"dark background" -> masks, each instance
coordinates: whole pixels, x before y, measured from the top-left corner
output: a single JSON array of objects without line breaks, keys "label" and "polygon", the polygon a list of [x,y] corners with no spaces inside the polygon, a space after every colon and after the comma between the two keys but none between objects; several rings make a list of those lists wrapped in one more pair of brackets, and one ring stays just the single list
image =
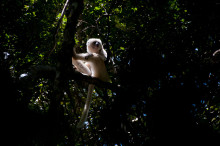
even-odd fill
[{"label": "dark background", "polygon": [[[220,3],[215,0],[204,1],[196,0],[185,1],[181,0],[145,0],[121,1],[117,0],[79,1],[70,0],[62,22],[59,22],[65,0],[1,0],[0,9],[0,46],[1,98],[1,115],[4,143],[18,145],[122,145],[191,144],[197,145],[204,144],[209,145],[217,143],[220,137],[220,91],[219,56],[218,51],[214,57],[214,52],[220,49]],[[87,125],[82,129],[75,129],[84,104],[88,82],[94,82],[93,80],[75,72],[71,64],[72,48],[76,47],[80,52],[85,52],[86,40],[92,37],[97,37],[101,39],[108,54],[106,65],[112,80],[111,85],[96,81],[96,88],[91,107]]]}]

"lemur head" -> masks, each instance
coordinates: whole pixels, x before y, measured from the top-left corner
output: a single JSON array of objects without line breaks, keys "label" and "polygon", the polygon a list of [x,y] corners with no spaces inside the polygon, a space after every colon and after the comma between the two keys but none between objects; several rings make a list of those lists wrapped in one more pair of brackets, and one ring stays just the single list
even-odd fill
[{"label": "lemur head", "polygon": [[88,40],[87,43],[87,52],[90,53],[99,53],[99,51],[103,48],[102,43],[100,39],[92,38]]},{"label": "lemur head", "polygon": [[106,58],[107,58],[107,54],[103,47],[102,42],[100,39],[96,38],[90,38],[87,42],[87,52],[90,53],[96,53],[102,55]]}]

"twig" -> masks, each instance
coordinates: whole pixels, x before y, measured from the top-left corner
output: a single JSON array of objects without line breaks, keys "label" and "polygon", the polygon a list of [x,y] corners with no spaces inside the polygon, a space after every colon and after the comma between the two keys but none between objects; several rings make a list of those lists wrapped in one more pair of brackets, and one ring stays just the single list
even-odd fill
[{"label": "twig", "polygon": [[61,23],[62,25],[64,15],[69,2],[69,0],[66,0],[66,2],[62,10],[61,15],[58,21],[56,28],[56,30],[53,36],[54,41],[53,42],[54,44],[52,49],[49,53],[47,57],[48,58],[55,49],[56,47],[56,38],[58,34],[60,27]]}]

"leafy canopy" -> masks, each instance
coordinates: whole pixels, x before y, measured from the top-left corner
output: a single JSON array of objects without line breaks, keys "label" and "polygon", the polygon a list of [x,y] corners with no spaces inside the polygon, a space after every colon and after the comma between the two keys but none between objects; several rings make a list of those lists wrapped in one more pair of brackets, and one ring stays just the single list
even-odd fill
[{"label": "leafy canopy", "polygon": [[[219,5],[213,1],[199,2],[195,0],[188,2],[180,0],[150,0],[146,1],[108,0],[84,0],[84,8],[78,18],[78,24],[74,26],[67,26],[72,7],[68,6],[60,26],[58,25],[60,20],[63,7],[66,1],[62,0],[1,0],[0,9],[0,53],[1,69],[3,84],[3,103],[7,106],[3,109],[5,124],[9,127],[6,132],[14,134],[8,139],[16,139],[16,144],[23,145],[126,145],[134,144],[139,145],[148,145],[181,142],[186,143],[190,142],[195,144],[216,143],[219,136],[220,93],[219,68],[219,58],[211,55],[220,48]],[[57,79],[60,56],[65,50],[65,36],[71,36],[75,42],[69,42],[81,52],[85,52],[87,38],[95,37],[99,38],[104,42],[104,46],[109,56],[106,65],[112,80],[113,88],[96,86],[88,120],[84,129],[76,129],[83,107],[87,92],[87,79],[79,80],[78,74],[66,74]],[[66,27],[70,30],[76,29],[75,34],[68,34]],[[72,69],[70,61],[62,63]],[[57,85],[62,88],[59,92],[55,90]],[[15,141],[8,140],[7,143]]]}]

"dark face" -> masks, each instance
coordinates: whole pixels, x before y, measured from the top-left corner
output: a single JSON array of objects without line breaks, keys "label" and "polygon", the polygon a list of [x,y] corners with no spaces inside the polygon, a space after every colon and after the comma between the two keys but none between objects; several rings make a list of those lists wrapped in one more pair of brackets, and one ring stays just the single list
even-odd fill
[{"label": "dark face", "polygon": [[102,45],[100,40],[98,39],[90,39],[87,43],[87,51],[89,51],[91,53],[97,53],[102,49]]},{"label": "dark face", "polygon": [[95,47],[99,48],[100,44],[101,43],[97,41],[93,41],[95,42],[92,42],[92,46]]}]

